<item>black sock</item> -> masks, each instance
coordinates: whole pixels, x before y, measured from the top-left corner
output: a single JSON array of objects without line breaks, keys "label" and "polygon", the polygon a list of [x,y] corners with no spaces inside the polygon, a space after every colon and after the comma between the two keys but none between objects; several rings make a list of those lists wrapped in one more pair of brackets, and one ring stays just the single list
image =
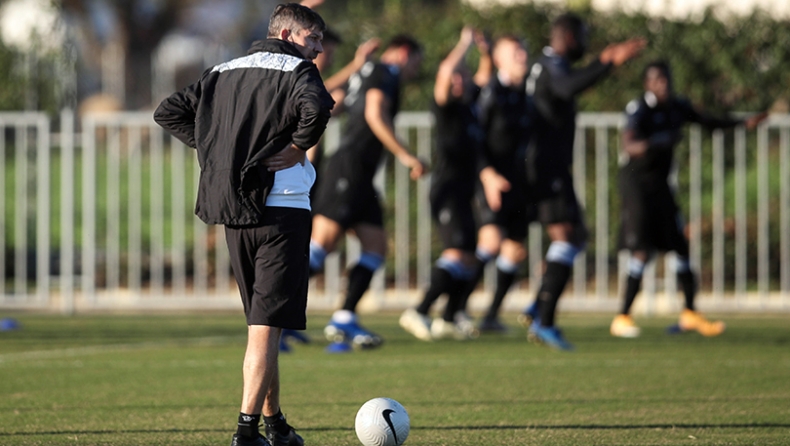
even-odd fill
[{"label": "black sock", "polygon": [[516,276],[516,273],[506,272],[498,268],[497,269],[497,284],[493,298],[486,317],[488,319],[493,319],[497,318],[499,310],[507,293],[515,280]]},{"label": "black sock", "polygon": [[697,285],[696,278],[693,272],[689,271],[677,273],[677,278],[682,288],[684,295],[686,308],[692,311],[695,311],[694,301],[697,289]]},{"label": "black sock", "polygon": [[469,286],[468,280],[453,279],[453,280],[448,289],[448,298],[443,315],[443,320],[450,322],[455,322],[455,314],[459,311],[465,311],[465,302],[469,295],[465,292],[468,290]]},{"label": "black sock", "polygon": [[351,270],[348,277],[348,283],[345,301],[343,307],[344,310],[354,312],[358,303],[368,289],[374,273],[375,272],[359,264],[356,264]]},{"label": "black sock", "polygon": [[252,415],[240,413],[238,420],[237,434],[244,437],[251,438],[257,438],[260,436],[259,429],[259,423],[261,419],[261,414]]},{"label": "black sock", "polygon": [[476,288],[478,284],[484,275],[486,262],[478,262],[475,267],[471,280],[465,281],[463,283],[463,287],[458,291],[459,297],[456,299],[458,311],[465,311],[467,304],[469,298]]},{"label": "black sock", "polygon": [[444,293],[448,293],[454,280],[449,272],[445,269],[434,266],[431,272],[430,285],[424,296],[423,300],[419,305],[416,310],[420,314],[424,315],[428,314],[433,303]]},{"label": "black sock", "polygon": [[287,435],[291,428],[287,423],[285,417],[280,410],[276,415],[269,417],[264,415],[264,422],[266,426],[282,435]]},{"label": "black sock", "polygon": [[640,289],[642,278],[640,277],[634,277],[628,274],[627,278],[622,310],[621,314],[626,315],[630,314],[630,309]]},{"label": "black sock", "polygon": [[557,303],[570,277],[571,271],[571,267],[557,262],[547,262],[546,270],[543,277],[542,284],[537,297],[539,301],[541,320],[541,325],[545,327],[549,327],[554,325],[555,314]]}]

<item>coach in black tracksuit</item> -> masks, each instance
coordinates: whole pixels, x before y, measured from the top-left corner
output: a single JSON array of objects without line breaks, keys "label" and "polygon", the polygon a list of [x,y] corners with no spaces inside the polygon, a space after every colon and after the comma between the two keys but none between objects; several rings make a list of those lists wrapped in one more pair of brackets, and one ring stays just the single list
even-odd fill
[{"label": "coach in black tracksuit", "polygon": [[584,55],[587,44],[587,27],[575,14],[565,14],[556,19],[552,25],[550,45],[544,49],[542,57],[532,66],[526,87],[533,100],[535,113],[533,125],[532,142],[528,151],[528,170],[529,186],[538,219],[545,226],[552,241],[546,256],[546,268],[536,301],[540,311],[527,311],[541,322],[533,323],[529,330],[537,339],[555,348],[566,350],[573,348],[554,326],[554,316],[557,302],[569,278],[574,258],[584,248],[586,236],[581,210],[576,197],[571,173],[576,113],[576,96],[596,83],[615,66],[619,66],[638,54],[646,43],[640,39],[608,46],[595,61],[580,69],[573,69],[572,65]]},{"label": "coach in black tracksuit", "polygon": [[[277,361],[281,329],[305,329],[309,242],[311,223],[309,190],[315,178],[315,171],[305,158],[305,151],[317,143],[324,130],[334,103],[311,60],[322,50],[321,41],[325,25],[320,16],[308,8],[293,3],[277,6],[271,18],[268,39],[254,43],[248,55],[216,66],[205,72],[198,82],[164,100],[154,114],[157,122],[189,146],[196,148],[201,172],[195,213],[207,224],[224,224],[233,268],[240,290],[248,325],[248,343],[244,363],[242,404],[237,433],[233,436],[232,445],[302,445],[303,441],[285,421],[279,407],[279,375]],[[263,414],[267,439],[259,434],[258,424]]]}]

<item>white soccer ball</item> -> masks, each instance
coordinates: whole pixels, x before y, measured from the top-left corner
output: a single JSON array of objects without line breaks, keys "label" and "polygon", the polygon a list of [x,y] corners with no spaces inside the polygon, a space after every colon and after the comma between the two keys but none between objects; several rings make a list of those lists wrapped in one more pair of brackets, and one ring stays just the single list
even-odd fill
[{"label": "white soccer ball", "polygon": [[357,412],[355,423],[355,430],[359,439],[364,446],[400,446],[406,441],[410,430],[410,422],[408,414],[402,405],[393,399],[380,397],[369,400]]}]

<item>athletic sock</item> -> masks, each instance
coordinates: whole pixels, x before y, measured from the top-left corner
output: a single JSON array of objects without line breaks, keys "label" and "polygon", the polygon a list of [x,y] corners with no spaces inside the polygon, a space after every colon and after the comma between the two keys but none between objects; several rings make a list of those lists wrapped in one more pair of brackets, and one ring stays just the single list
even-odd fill
[{"label": "athletic sock", "polygon": [[450,289],[454,280],[450,272],[442,268],[434,266],[431,272],[430,285],[424,296],[423,300],[416,309],[417,312],[423,315],[427,315],[432,305],[443,293],[447,293]]},{"label": "athletic sock", "polygon": [[622,310],[621,314],[626,315],[630,314],[630,309],[640,289],[642,279],[639,277],[635,277],[628,274],[627,278]]},{"label": "athletic sock", "polygon": [[286,435],[290,432],[290,427],[287,423],[285,417],[280,410],[276,415],[269,417],[264,415],[264,422],[266,426],[282,435]]},{"label": "athletic sock", "polygon": [[499,310],[507,293],[515,280],[517,274],[514,272],[504,271],[497,267],[497,283],[491,304],[486,316],[487,319],[495,319],[498,315]]},{"label": "athletic sock", "polygon": [[237,432],[238,435],[248,438],[258,438],[260,435],[258,426],[262,416],[259,414],[252,415],[246,414],[240,412],[238,419]]},{"label": "athletic sock", "polygon": [[470,280],[463,281],[462,288],[458,292],[458,296],[455,301],[459,310],[465,311],[467,304],[469,298],[476,288],[483,276],[484,275],[486,262],[479,261],[474,268]]},{"label": "athletic sock", "polygon": [[571,270],[571,266],[556,262],[551,261],[547,262],[546,270],[543,277],[542,284],[537,297],[539,301],[541,322],[541,326],[549,327],[554,325],[555,314],[557,303],[570,277]]},{"label": "athletic sock", "polygon": [[448,294],[448,299],[442,317],[446,322],[455,322],[455,314],[460,311],[465,311],[465,304],[468,294],[465,293],[469,286],[469,280],[454,279],[450,285],[447,292]]},{"label": "athletic sock", "polygon": [[348,279],[348,283],[345,301],[342,309],[354,312],[358,303],[368,289],[374,273],[374,271],[367,268],[358,263],[350,271]]},{"label": "athletic sock", "polygon": [[695,311],[695,307],[694,302],[697,289],[696,277],[692,271],[677,272],[678,281],[681,285],[685,299],[685,306],[688,310]]}]

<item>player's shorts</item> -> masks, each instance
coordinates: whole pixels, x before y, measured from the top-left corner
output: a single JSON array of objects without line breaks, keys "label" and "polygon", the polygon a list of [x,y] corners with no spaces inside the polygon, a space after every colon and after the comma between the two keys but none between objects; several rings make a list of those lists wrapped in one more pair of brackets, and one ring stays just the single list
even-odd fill
[{"label": "player's shorts", "polygon": [[375,226],[383,227],[383,212],[379,199],[379,195],[369,178],[361,178],[357,175],[344,173],[342,169],[335,169],[330,159],[322,177],[315,197],[311,204],[313,215],[322,215],[338,223],[344,230],[360,223],[364,223]]},{"label": "player's shorts", "polygon": [[436,223],[438,234],[444,249],[458,249],[463,251],[474,252],[477,241],[477,231],[472,202],[474,194],[466,193],[454,193],[454,188],[452,184],[446,184],[432,188],[430,200],[432,217]]},{"label": "player's shorts", "polygon": [[621,228],[619,236],[619,248],[634,251],[674,251],[682,256],[689,256],[689,245],[684,233],[684,222],[673,193],[667,183],[648,185],[642,184],[637,180],[621,173],[618,180],[622,200],[621,209]]},{"label": "player's shorts", "polygon": [[312,223],[310,211],[303,209],[276,207],[267,207],[263,215],[262,225],[254,227],[224,227],[231,263],[240,292],[248,325],[263,325],[282,328],[302,330],[306,328],[306,311],[309,274],[309,246]]},{"label": "player's shorts", "polygon": [[585,244],[587,237],[587,229],[585,224],[583,211],[578,201],[573,184],[573,180],[570,174],[565,174],[550,178],[544,178],[539,182],[531,185],[530,190],[531,201],[530,205],[537,221],[544,225],[563,223],[571,223],[574,227],[574,244]]},{"label": "player's shorts", "polygon": [[499,226],[503,231],[505,237],[512,240],[521,241],[526,238],[528,231],[528,225],[532,219],[532,215],[529,211],[529,204],[524,185],[520,186],[511,184],[511,190],[502,194],[502,202],[499,211],[494,211],[489,207],[481,185],[479,185],[476,194],[476,204],[478,208],[480,224],[482,226],[493,224]]}]

